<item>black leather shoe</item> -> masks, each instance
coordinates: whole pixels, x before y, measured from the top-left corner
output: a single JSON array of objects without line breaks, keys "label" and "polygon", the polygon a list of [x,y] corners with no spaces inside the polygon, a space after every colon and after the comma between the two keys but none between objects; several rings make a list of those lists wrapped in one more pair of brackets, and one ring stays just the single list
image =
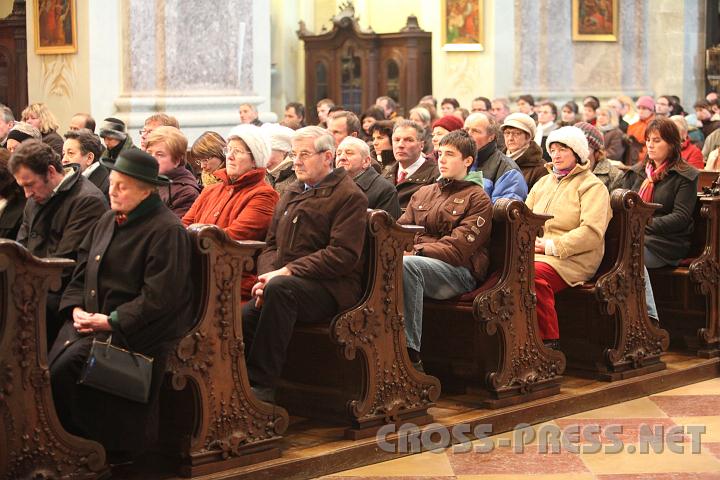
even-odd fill
[{"label": "black leather shoe", "polygon": [[258,399],[267,403],[275,404],[275,388],[270,387],[256,386],[250,386],[253,393]]},{"label": "black leather shoe", "polygon": [[543,340],[545,347],[555,350],[560,350],[560,343],[559,339],[555,339],[549,340],[550,339],[546,340]]}]

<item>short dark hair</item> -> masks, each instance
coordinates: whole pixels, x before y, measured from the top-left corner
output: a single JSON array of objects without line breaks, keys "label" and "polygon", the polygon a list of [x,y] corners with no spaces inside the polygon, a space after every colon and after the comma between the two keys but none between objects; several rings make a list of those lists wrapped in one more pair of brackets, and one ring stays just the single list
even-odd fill
[{"label": "short dark hair", "polygon": [[475,158],[477,151],[476,143],[466,130],[459,129],[451,132],[442,137],[439,143],[439,146],[443,146],[447,145],[456,148],[461,154],[463,158],[471,157]]},{"label": "short dark hair", "polygon": [[425,130],[422,126],[417,123],[413,121],[408,119],[404,119],[394,123],[393,132],[400,128],[412,128],[416,130],[417,138],[420,142],[424,140]]},{"label": "short dark hair", "polygon": [[712,111],[712,104],[711,102],[704,99],[703,99],[696,101],[693,107],[695,109],[705,109],[709,111]]},{"label": "short dark hair", "polygon": [[285,107],[285,111],[289,108],[293,108],[295,112],[298,116],[302,117],[304,123],[305,117],[305,107],[302,103],[296,102],[289,102]]},{"label": "short dark hair", "polygon": [[453,105],[454,108],[460,108],[460,105],[457,99],[450,97],[448,98],[444,98],[441,102],[441,106],[444,104],[449,104]]},{"label": "short dark hair", "polygon": [[540,107],[545,106],[549,106],[553,115],[557,119],[558,112],[556,104],[554,102],[545,100],[539,104]]},{"label": "short dark hair", "polygon": [[380,132],[382,135],[386,135],[390,138],[392,138],[393,129],[395,124],[396,123],[390,120],[380,120],[375,122],[370,129],[370,136],[376,131]]},{"label": "short dark hair", "polygon": [[590,107],[594,109],[595,111],[598,107],[599,109],[599,103],[593,98],[587,98],[583,105],[585,107]]},{"label": "short dark hair", "polygon": [[9,167],[12,174],[16,174],[20,167],[24,166],[36,174],[43,176],[48,175],[48,169],[51,164],[57,172],[63,172],[63,167],[59,155],[48,145],[38,140],[32,139],[23,142],[19,145],[10,158]]},{"label": "short dark hair", "polygon": [[568,102],[564,104],[562,108],[564,108],[566,107],[572,111],[573,113],[578,114],[579,108],[577,103],[573,101],[568,101]]},{"label": "short dark hair", "polygon": [[397,108],[397,105],[394,99],[388,96],[381,96],[376,99],[376,102],[381,100],[385,100],[387,104],[387,107],[393,112],[395,112]]},{"label": "short dark hair", "polygon": [[525,95],[521,95],[518,97],[518,101],[522,100],[529,104],[529,105],[534,106],[535,102],[534,97],[530,94],[523,94]]},{"label": "short dark hair", "polygon": [[488,111],[492,109],[491,100],[486,97],[480,96],[473,99],[473,102],[478,101],[482,102],[485,106]]},{"label": "short dark hair", "polygon": [[335,119],[344,118],[346,119],[347,131],[348,135],[352,135],[353,133],[360,134],[361,129],[361,125],[360,121],[355,113],[349,111],[342,110],[338,111],[329,113],[328,119]]},{"label": "short dark hair", "polygon": [[96,122],[94,119],[90,114],[86,113],[76,113],[76,114],[72,116],[82,116],[84,119],[84,127],[92,132],[94,132],[96,127]]},{"label": "short dark hair", "polygon": [[89,153],[93,153],[95,162],[99,161],[104,149],[100,138],[93,133],[88,129],[82,129],[75,131],[67,131],[64,136],[67,139],[72,139],[77,140],[80,146],[81,154],[86,155]]}]

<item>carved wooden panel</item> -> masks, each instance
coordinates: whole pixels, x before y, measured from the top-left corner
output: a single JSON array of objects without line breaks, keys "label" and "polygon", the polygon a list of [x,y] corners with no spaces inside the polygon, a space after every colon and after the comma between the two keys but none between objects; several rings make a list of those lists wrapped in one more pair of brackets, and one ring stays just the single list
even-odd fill
[{"label": "carved wooden panel", "polygon": [[93,479],[107,472],[105,452],[101,444],[71,435],[64,430],[56,415],[52,397],[46,351],[45,313],[48,288],[59,288],[62,269],[73,265],[73,261],[61,259],[38,259],[14,241],[0,240],[0,290],[2,294],[0,328],[0,479]]},{"label": "carved wooden panel", "polygon": [[181,444],[180,448],[183,459],[182,473],[188,475],[203,474],[278,457],[280,453],[276,445],[289,423],[287,412],[282,408],[259,401],[251,391],[246,368],[241,317],[241,276],[253,268],[255,254],[265,246],[263,242],[233,242],[219,227],[208,225],[194,225],[189,228],[199,266],[196,287],[201,289],[198,322],[180,342],[168,361],[172,387],[180,391],[190,387],[195,399],[191,410],[194,421],[189,439]]}]

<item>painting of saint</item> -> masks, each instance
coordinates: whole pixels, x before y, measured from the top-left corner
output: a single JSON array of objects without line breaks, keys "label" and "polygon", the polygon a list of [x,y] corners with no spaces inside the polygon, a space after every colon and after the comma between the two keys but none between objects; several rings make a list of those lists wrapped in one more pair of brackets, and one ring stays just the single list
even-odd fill
[{"label": "painting of saint", "polygon": [[447,0],[445,3],[445,43],[481,43],[480,12],[480,6],[478,0]]},{"label": "painting of saint", "polygon": [[75,0],[37,0],[35,4],[36,48],[37,53],[72,53],[76,51]]},{"label": "painting of saint", "polygon": [[573,0],[573,39],[577,41],[616,41],[618,28],[618,4],[617,0]]}]

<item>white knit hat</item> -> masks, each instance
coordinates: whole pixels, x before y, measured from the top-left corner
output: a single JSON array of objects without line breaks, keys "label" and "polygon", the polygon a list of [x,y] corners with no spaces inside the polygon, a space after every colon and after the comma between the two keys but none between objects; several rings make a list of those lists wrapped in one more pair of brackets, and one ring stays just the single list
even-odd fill
[{"label": "white knit hat", "polygon": [[266,131],[256,126],[248,124],[242,124],[233,127],[228,136],[228,142],[234,136],[239,137],[248,147],[252,153],[253,159],[257,168],[265,168],[271,152],[269,136]]},{"label": "white knit hat", "polygon": [[503,130],[507,127],[511,127],[519,129],[529,134],[531,139],[535,138],[536,130],[536,125],[534,120],[527,114],[518,112],[510,114],[506,117],[500,130]]},{"label": "white knit hat", "polygon": [[264,123],[260,128],[264,130],[270,136],[270,144],[271,150],[276,150],[285,153],[291,151],[291,138],[294,133],[294,130],[283,125],[270,123]]},{"label": "white knit hat", "polygon": [[584,133],[580,128],[572,126],[566,126],[552,131],[549,135],[546,142],[546,148],[549,152],[550,146],[554,143],[560,143],[572,149],[579,158],[581,164],[585,164],[588,160],[589,152],[588,142]]}]

